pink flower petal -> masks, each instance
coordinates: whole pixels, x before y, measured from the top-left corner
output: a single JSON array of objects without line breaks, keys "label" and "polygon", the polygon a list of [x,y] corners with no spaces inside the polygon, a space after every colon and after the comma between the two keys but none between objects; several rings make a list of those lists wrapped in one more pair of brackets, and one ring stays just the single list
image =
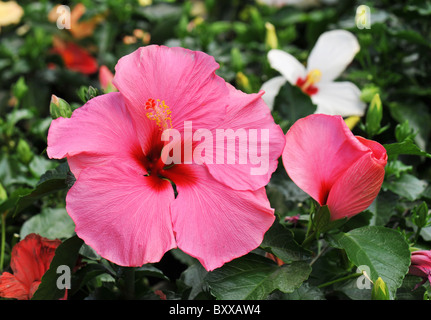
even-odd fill
[{"label": "pink flower petal", "polygon": [[331,213],[331,219],[334,220],[346,217],[350,217],[368,208],[374,200],[378,194],[382,185],[385,173],[384,166],[375,159],[371,153],[364,155],[350,167],[345,172],[335,183],[330,190],[327,202],[328,207]]},{"label": "pink flower petal", "polygon": [[283,162],[287,172],[294,182],[303,190],[322,205],[328,205],[333,220],[352,216],[364,210],[370,205],[377,195],[383,182],[387,157],[386,150],[379,143],[359,137],[354,136],[340,116],[332,116],[316,114],[299,120],[294,124],[286,135],[286,147],[283,154]]},{"label": "pink flower petal", "polygon": [[76,234],[103,257],[119,265],[128,266],[140,266],[146,263],[158,262],[166,252],[176,246],[174,237],[169,209],[170,204],[174,199],[174,193],[171,184],[166,180],[144,176],[133,168],[126,166],[120,161],[113,161],[103,166],[97,166],[88,168],[82,171],[79,177],[66,196],[66,209],[76,225]]},{"label": "pink flower petal", "polygon": [[314,114],[301,119],[294,123],[286,135],[286,144],[282,157],[284,166],[289,176],[299,187],[322,205],[326,203],[330,189],[342,174],[364,154],[368,149],[357,140],[346,125],[342,117],[318,114]]},{"label": "pink flower petal", "polygon": [[[190,165],[185,165],[177,171],[174,166],[169,172],[168,178],[176,184],[179,195],[171,205],[174,233],[175,231],[178,247],[185,252],[198,259],[207,270],[212,270],[235,258],[242,256],[259,246],[265,233],[272,224],[275,218],[266,195],[264,188],[254,191],[240,191],[234,190],[215,180],[204,166]],[[184,166],[188,170],[188,174],[184,176]]]},{"label": "pink flower petal", "polygon": [[418,250],[420,251],[416,251],[412,252],[411,257],[411,264],[424,267],[430,270],[431,272],[431,250]]},{"label": "pink flower petal", "polygon": [[146,119],[145,103],[150,99],[164,101],[171,111],[172,123],[173,127],[181,131],[185,121],[193,121],[193,127],[213,129],[224,117],[226,111],[228,91],[224,80],[216,75],[215,71],[219,66],[212,57],[202,52],[194,51],[182,48],[170,48],[163,46],[150,45],[139,49],[128,55],[121,58],[117,64],[113,83],[124,96],[128,102],[128,107],[132,116],[136,121],[136,126],[140,128],[142,119]]},{"label": "pink flower petal", "polygon": [[[420,250],[412,252],[411,257],[411,264],[409,270],[409,274],[417,276],[424,278],[424,281],[429,280],[427,281],[431,281],[431,250]],[[423,283],[424,282],[417,284],[417,287]]]},{"label": "pink flower petal", "polygon": [[221,161],[207,165],[211,175],[219,181],[236,190],[257,190],[267,185],[272,174],[277,169],[278,159],[281,155],[285,144],[284,134],[281,129],[274,121],[269,109],[261,98],[263,92],[256,94],[246,94],[229,85],[230,93],[226,119],[220,124],[219,129],[234,138],[237,134],[236,143],[230,143],[224,135],[215,134],[214,155],[219,156]]},{"label": "pink flower petal", "polygon": [[90,100],[82,107],[75,110],[70,118],[58,118],[52,121],[48,134],[48,142],[47,153],[50,158],[62,159],[67,156],[72,171],[77,178],[82,169],[89,166],[98,165],[110,160],[115,159],[122,161],[131,162],[130,154],[134,152],[135,149],[140,147],[130,116],[125,106],[121,93],[110,93],[104,95],[98,96]]}]

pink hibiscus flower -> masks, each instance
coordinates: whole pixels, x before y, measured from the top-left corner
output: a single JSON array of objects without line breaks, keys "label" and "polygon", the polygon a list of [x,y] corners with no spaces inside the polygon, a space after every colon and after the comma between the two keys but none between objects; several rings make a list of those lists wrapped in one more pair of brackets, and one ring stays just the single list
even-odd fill
[{"label": "pink hibiscus flower", "polygon": [[354,216],[367,208],[377,196],[383,182],[387,160],[387,156],[385,148],[377,142],[354,136],[341,116],[334,116],[319,114],[313,114],[296,122],[286,134],[286,146],[283,152],[283,164],[289,176],[302,190],[308,194],[320,204],[328,206],[332,220]]},{"label": "pink hibiscus flower", "polygon": [[[199,260],[207,270],[212,270],[235,258],[243,255],[259,246],[267,229],[273,224],[274,216],[264,189],[277,165],[277,161],[284,147],[284,136],[279,126],[275,124],[268,108],[261,98],[263,92],[249,95],[236,90],[214,73],[219,66],[211,56],[181,48],[170,48],[162,46],[146,46],[120,59],[117,65],[113,83],[119,92],[108,93],[94,98],[73,113],[71,118],[59,118],[53,121],[48,134],[48,154],[50,158],[67,158],[70,167],[77,180],[67,194],[66,208],[76,225],[76,233],[103,257],[119,265],[136,266],[159,261],[168,250],[177,247]],[[269,145],[260,155],[268,157],[267,170],[258,174],[251,172],[260,166],[247,152],[248,161],[240,161],[244,155],[239,151],[245,142],[238,141],[238,150],[220,143],[220,137],[200,150],[199,138],[209,138],[220,129],[245,130],[258,129],[265,134],[257,135],[258,146]],[[172,151],[177,151],[176,147],[194,146],[193,156],[205,148],[205,160],[214,152],[218,161],[190,161],[188,152],[181,155],[181,163],[166,164],[161,154],[168,142],[161,139],[165,132],[179,131],[181,139],[173,143]],[[194,125],[191,133],[186,131],[190,124]],[[233,156],[233,161],[220,161]]]}]

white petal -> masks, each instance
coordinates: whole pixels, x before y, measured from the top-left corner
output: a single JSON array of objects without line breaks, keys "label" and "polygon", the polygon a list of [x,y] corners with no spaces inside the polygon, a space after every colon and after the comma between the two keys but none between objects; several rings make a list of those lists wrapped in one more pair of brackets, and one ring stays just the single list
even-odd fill
[{"label": "white petal", "polygon": [[273,49],[268,52],[268,59],[270,64],[272,68],[280,72],[285,78],[288,81],[293,85],[296,85],[296,81],[297,81],[299,77],[305,78],[306,74],[306,70],[304,66],[294,57],[288,53],[284,51],[276,49]]},{"label": "white petal", "polygon": [[277,76],[263,83],[261,88],[259,89],[265,92],[262,97],[264,101],[268,106],[270,110],[273,110],[274,101],[280,90],[280,88],[288,81],[282,76]]},{"label": "white petal", "polygon": [[319,91],[314,95],[311,96],[312,101],[317,105],[316,113],[321,113],[331,115],[340,115],[344,117],[351,116],[363,116],[365,112],[366,104],[360,100],[360,95],[361,93],[358,87],[354,84],[350,82],[331,82],[329,83],[321,83],[317,85]]},{"label": "white petal", "polygon": [[352,61],[354,57],[360,49],[359,43],[353,34],[344,30],[332,30],[334,31],[329,31],[322,34],[317,41],[309,56],[307,64],[307,70],[319,69],[322,74],[321,80],[322,82],[334,80],[341,74]]}]

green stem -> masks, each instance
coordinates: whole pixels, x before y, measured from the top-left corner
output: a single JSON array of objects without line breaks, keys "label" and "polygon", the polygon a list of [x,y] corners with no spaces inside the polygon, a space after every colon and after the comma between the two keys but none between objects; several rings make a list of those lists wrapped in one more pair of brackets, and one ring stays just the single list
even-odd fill
[{"label": "green stem", "polygon": [[124,267],[123,269],[124,289],[124,295],[125,299],[129,300],[133,300],[135,297],[135,268],[133,267]]},{"label": "green stem", "polygon": [[318,288],[321,288],[332,285],[332,284],[340,282],[353,278],[357,277],[363,274],[361,273],[355,273],[347,276],[330,281],[320,285],[318,285]]},{"label": "green stem", "polygon": [[0,256],[0,270],[3,270],[4,262],[5,248],[6,230],[6,226],[5,228],[6,222],[6,218],[8,211],[7,211],[3,213],[1,217],[1,246],[0,251],[1,249]]},{"label": "green stem", "polygon": [[310,235],[309,232],[309,230],[307,230],[307,234],[306,237],[302,243],[302,246],[305,247],[309,246],[311,242],[315,239],[316,235],[316,232],[313,230]]},{"label": "green stem", "polygon": [[414,244],[416,244],[419,239],[420,233],[422,229],[422,227],[418,227],[418,228],[415,235],[414,240]]}]

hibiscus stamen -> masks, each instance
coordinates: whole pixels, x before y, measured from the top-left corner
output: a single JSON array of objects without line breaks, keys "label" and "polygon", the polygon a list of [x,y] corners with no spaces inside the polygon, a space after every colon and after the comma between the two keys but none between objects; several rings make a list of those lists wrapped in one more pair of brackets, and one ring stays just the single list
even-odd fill
[{"label": "hibiscus stamen", "polygon": [[157,99],[157,100],[151,98],[146,101],[145,108],[148,112],[147,111],[146,115],[148,119],[156,121],[156,123],[160,130],[164,130],[172,128],[171,110],[170,110],[168,105],[166,105],[165,101]]},{"label": "hibiscus stamen", "polygon": [[321,79],[321,72],[317,69],[313,69],[307,74],[306,81],[303,86],[302,88],[306,91],[309,87],[313,85]]},{"label": "hibiscus stamen", "polygon": [[321,78],[321,74],[320,70],[316,69],[312,69],[307,75],[305,79],[305,80],[301,78],[298,78],[296,85],[300,87],[303,92],[310,95],[317,93],[318,89],[314,85],[318,82],[319,82]]}]

